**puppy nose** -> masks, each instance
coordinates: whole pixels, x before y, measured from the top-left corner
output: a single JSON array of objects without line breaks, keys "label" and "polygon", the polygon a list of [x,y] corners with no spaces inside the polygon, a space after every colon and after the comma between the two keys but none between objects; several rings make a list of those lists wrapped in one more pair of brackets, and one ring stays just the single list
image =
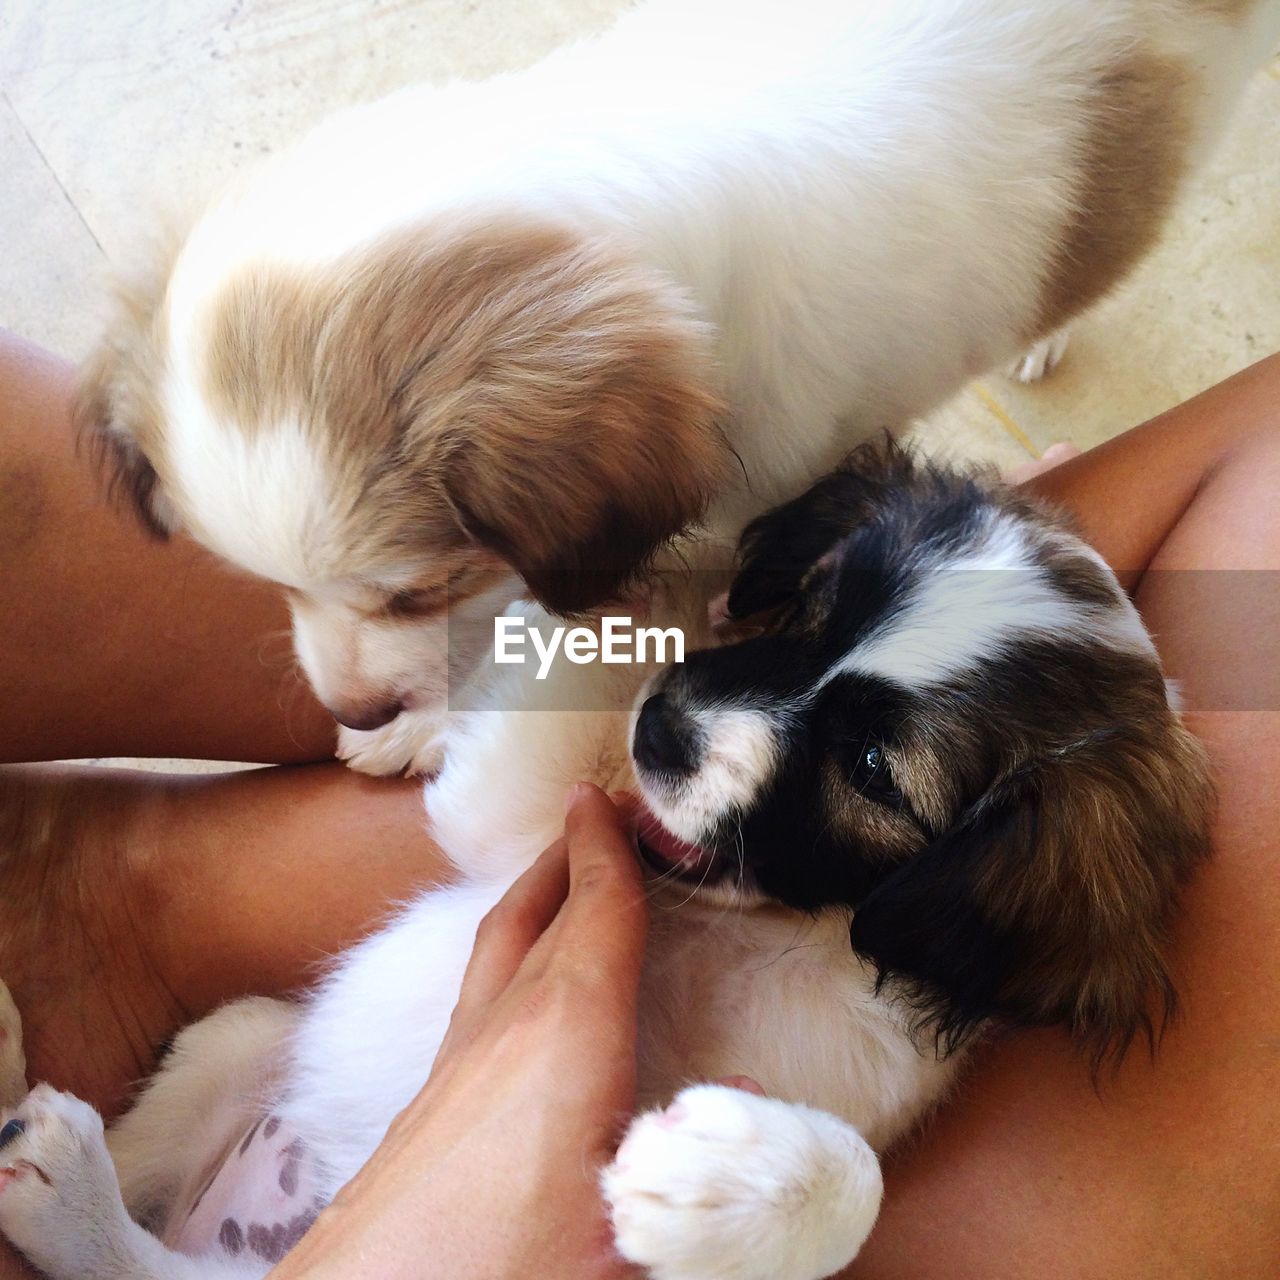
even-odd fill
[{"label": "puppy nose", "polygon": [[696,766],[696,732],[692,723],[661,694],[647,698],[641,709],[635,729],[633,747],[635,759],[643,768],[656,772],[686,774],[692,772]]},{"label": "puppy nose", "polygon": [[330,712],[338,722],[348,728],[356,730],[371,730],[379,728],[389,723],[398,716],[403,709],[403,703],[399,698],[379,703],[368,702],[356,704],[327,705]]}]

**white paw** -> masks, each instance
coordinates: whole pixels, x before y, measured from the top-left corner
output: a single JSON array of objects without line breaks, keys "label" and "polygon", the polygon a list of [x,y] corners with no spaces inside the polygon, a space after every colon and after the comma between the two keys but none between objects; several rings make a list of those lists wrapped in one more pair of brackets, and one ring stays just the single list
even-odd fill
[{"label": "white paw", "polygon": [[1068,347],[1070,330],[1065,327],[1056,331],[1035,344],[1023,355],[1009,365],[1006,370],[1007,375],[1023,383],[1031,383],[1039,380],[1055,369],[1062,359]]},{"label": "white paw", "polygon": [[130,1221],[121,1199],[115,1172],[105,1145],[101,1118],[90,1105],[46,1085],[37,1085],[6,1119],[0,1131],[0,1232],[51,1280],[103,1280],[129,1274],[132,1235],[138,1230]]},{"label": "white paw", "polygon": [[21,1022],[20,1016],[6,985],[0,980],[0,1110],[15,1106],[27,1092]]},{"label": "white paw", "polygon": [[376,730],[364,731],[339,727],[337,755],[354,770],[376,776],[410,774],[426,776],[437,772],[443,759],[443,742],[447,713],[442,706],[429,710],[404,712],[388,724]]},{"label": "white paw", "polygon": [[721,1086],[700,1085],[682,1091],[668,1110],[638,1116],[602,1181],[621,1256],[648,1269],[655,1280],[819,1280],[841,1269],[855,1256],[875,1221],[883,1188],[877,1157],[853,1128],[830,1114]]}]

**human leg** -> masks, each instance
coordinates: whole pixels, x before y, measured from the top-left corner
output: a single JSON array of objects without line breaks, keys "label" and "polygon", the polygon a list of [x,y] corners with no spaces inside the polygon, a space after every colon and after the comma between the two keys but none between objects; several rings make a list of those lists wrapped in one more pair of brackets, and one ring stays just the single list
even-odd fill
[{"label": "human leg", "polygon": [[72,1090],[111,1115],[150,1067],[159,1046],[179,1027],[237,995],[286,992],[306,982],[330,954],[369,932],[393,903],[448,874],[440,852],[425,833],[419,784],[401,781],[374,782],[333,764],[223,775],[168,778],[119,771],[37,766],[0,769],[0,902],[0,969],[24,1018],[29,1078]]},{"label": "human leg", "polygon": [[229,571],[206,552],[181,537],[164,544],[151,540],[129,515],[103,500],[91,460],[79,455],[70,420],[75,372],[64,362],[0,330],[0,597],[5,601],[0,627],[0,760],[33,760],[117,755],[183,756],[271,762],[320,759],[333,755],[334,726],[293,667],[287,638],[288,616],[275,588]]}]

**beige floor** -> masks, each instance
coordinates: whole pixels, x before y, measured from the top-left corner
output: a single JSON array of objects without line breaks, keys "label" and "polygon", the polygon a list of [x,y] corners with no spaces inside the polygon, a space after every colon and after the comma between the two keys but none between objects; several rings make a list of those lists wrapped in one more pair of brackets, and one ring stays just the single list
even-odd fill
[{"label": "beige floor", "polygon": [[[157,208],[182,208],[326,111],[417,80],[481,75],[532,60],[561,40],[603,26],[628,0],[0,0],[0,322],[76,358],[97,330],[102,268],[148,230]],[[1163,246],[1126,288],[1079,324],[1064,365],[1044,383],[1025,389],[996,374],[965,392],[925,433],[952,453],[1012,464],[1057,438],[1093,444],[1280,347],[1280,66],[1279,60],[1257,76],[1223,145],[1189,197]]]}]

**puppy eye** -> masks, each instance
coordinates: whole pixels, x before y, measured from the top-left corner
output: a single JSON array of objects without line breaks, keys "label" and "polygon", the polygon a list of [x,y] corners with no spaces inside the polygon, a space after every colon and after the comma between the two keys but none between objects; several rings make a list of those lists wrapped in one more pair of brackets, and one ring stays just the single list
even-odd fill
[{"label": "puppy eye", "polygon": [[867,738],[853,756],[849,772],[851,784],[863,795],[889,805],[900,805],[903,799],[901,790],[894,784],[888,751],[882,744]]},{"label": "puppy eye", "polygon": [[392,616],[404,618],[421,617],[437,612],[447,605],[447,589],[436,587],[426,589],[401,591],[390,597],[385,606],[386,612]]}]

